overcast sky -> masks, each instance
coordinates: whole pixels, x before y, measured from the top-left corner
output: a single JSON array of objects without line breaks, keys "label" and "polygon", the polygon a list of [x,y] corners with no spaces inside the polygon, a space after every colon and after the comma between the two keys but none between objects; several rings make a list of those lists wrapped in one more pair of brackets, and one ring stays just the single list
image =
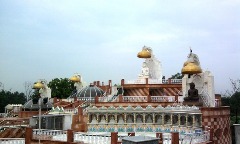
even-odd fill
[{"label": "overcast sky", "polygon": [[190,46],[199,57],[201,64],[203,70],[210,70],[213,74],[215,78],[215,85],[216,93],[222,93],[231,88],[229,78],[236,79],[240,79],[240,1],[236,0],[149,0],[142,1],[140,0],[101,0],[96,1],[84,0],[80,1],[58,0],[0,0],[0,82],[4,84],[5,90],[20,91],[24,91],[24,82],[27,81],[35,82],[39,79],[45,79],[49,81],[55,78],[69,78],[75,73],[80,73],[87,83],[97,80],[106,82],[110,79],[115,83],[119,83],[122,78],[129,80],[136,79],[141,70],[143,59],[138,59],[137,54],[144,45],[151,47],[156,57],[161,61],[163,69],[163,75],[169,77],[174,74],[181,71],[182,65],[186,61]]}]

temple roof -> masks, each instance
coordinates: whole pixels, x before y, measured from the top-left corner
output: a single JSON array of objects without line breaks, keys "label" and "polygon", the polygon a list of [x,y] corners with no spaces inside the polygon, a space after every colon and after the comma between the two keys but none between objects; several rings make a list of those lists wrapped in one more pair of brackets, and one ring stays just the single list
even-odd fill
[{"label": "temple roof", "polygon": [[88,86],[79,90],[78,94],[77,92],[77,97],[81,98],[85,98],[85,97],[89,98],[93,97],[94,98],[96,96],[100,96],[104,94],[105,92],[100,88],[96,86],[92,85],[91,85],[89,86]]}]

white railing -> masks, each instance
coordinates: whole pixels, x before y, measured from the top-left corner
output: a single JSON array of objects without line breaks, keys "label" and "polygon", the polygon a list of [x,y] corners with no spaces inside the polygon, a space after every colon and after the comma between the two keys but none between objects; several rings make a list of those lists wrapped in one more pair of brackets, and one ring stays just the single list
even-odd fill
[{"label": "white railing", "polygon": [[68,134],[66,133],[68,132],[61,130],[56,130],[40,129],[41,130],[37,129],[33,129],[33,137],[34,139],[49,140],[57,140],[53,138],[55,137],[53,136],[59,136]]},{"label": "white railing", "polygon": [[110,97],[104,96],[102,97],[98,97],[98,101],[101,102],[107,102],[113,97],[108,98]]},{"label": "white railing", "polygon": [[148,83],[151,84],[162,84],[162,80],[160,79],[148,79]]},{"label": "white railing", "polygon": [[171,79],[171,83],[173,84],[177,84],[182,83],[182,79]]},{"label": "white railing", "polygon": [[123,102],[147,102],[147,96],[123,96]]},{"label": "white railing", "polygon": [[103,135],[91,134],[79,132],[75,132],[74,135],[74,142],[82,142],[90,144],[111,144],[111,137],[107,135]]},{"label": "white railing", "polygon": [[175,96],[151,96],[151,102],[175,102]]},{"label": "white railing", "polygon": [[0,144],[25,144],[25,138],[0,138]]},{"label": "white railing", "polygon": [[127,84],[146,84],[146,80],[144,79],[137,79],[135,80],[131,80],[127,81]]},{"label": "white railing", "polygon": [[[169,84],[169,82],[172,84],[180,84],[182,83],[182,79],[170,79],[170,81],[167,79],[161,79],[163,80],[159,79],[148,79],[148,83],[151,84]],[[134,80],[129,80],[128,79],[127,84],[146,84],[146,79],[138,79]]]},{"label": "white railing", "polygon": [[64,109],[64,113],[73,113],[71,114],[77,113],[77,110],[74,108],[70,109]]}]

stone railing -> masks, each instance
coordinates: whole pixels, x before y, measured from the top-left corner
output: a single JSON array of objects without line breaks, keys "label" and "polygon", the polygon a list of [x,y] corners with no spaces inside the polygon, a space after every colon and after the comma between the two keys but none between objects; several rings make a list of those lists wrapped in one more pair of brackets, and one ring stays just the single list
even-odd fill
[{"label": "stone railing", "polygon": [[147,102],[147,98],[149,97],[145,96],[123,96],[123,102]]},{"label": "stone railing", "polygon": [[175,96],[151,96],[151,102],[175,102]]},{"label": "stone railing", "polygon": [[177,102],[178,97],[176,96],[124,96],[120,95],[115,98],[114,97],[114,101],[108,101],[111,99],[107,97],[96,97],[97,99],[96,103],[101,102]]},{"label": "stone railing", "polygon": [[[161,79],[163,80],[159,79],[151,79],[145,78],[147,79],[140,79],[132,80],[128,80],[126,84],[180,84],[182,83],[182,79]],[[124,83],[124,80],[121,81]]]},{"label": "stone railing", "polygon": [[[33,139],[49,140],[54,140],[54,136],[57,136],[66,135],[66,131],[60,130],[56,130],[40,129],[41,130],[37,129],[33,129]],[[58,140],[60,140],[59,138]]]},{"label": "stone railing", "polygon": [[146,80],[144,79],[137,79],[135,80],[131,80],[127,81],[127,84],[146,84]]},{"label": "stone railing", "polygon": [[3,144],[25,144],[25,138],[0,138],[0,143]]}]

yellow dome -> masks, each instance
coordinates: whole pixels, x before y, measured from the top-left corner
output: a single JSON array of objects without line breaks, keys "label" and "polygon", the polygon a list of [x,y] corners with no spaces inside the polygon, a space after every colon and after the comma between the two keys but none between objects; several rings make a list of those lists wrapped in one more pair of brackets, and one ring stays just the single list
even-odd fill
[{"label": "yellow dome", "polygon": [[70,79],[71,81],[76,82],[80,82],[80,78],[76,76],[72,76]]},{"label": "yellow dome", "polygon": [[34,82],[33,89],[39,89],[44,88],[44,85],[40,82],[36,82],[35,84]]},{"label": "yellow dome", "polygon": [[148,51],[143,49],[142,51],[137,54],[137,57],[140,58],[151,58],[151,53]]},{"label": "yellow dome", "polygon": [[186,64],[182,69],[182,74],[193,74],[202,73],[202,69],[200,68],[201,67],[192,62],[190,62]]}]

